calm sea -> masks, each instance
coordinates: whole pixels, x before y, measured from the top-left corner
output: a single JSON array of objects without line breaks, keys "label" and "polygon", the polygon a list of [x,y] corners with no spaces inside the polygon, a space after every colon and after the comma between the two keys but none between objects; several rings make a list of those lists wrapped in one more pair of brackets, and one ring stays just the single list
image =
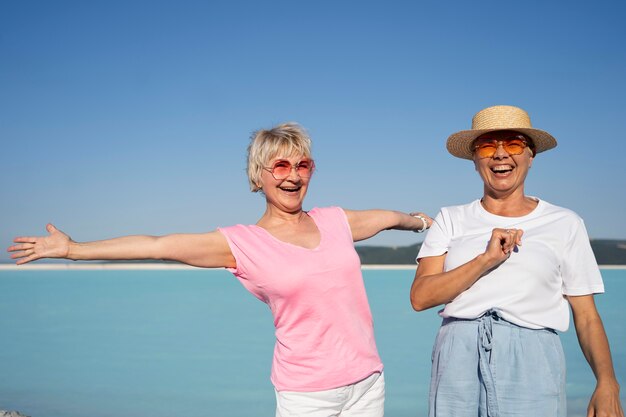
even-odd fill
[{"label": "calm sea", "polygon": [[[0,270],[0,409],[17,410],[33,417],[207,417],[274,416],[274,395],[269,376],[274,341],[271,315],[268,308],[251,295],[225,270],[102,271],[60,271]],[[384,362],[387,387],[386,415],[392,417],[426,416],[431,347],[440,321],[435,310],[417,313],[410,308],[408,297],[413,272],[405,270],[365,270],[364,275],[374,317],[378,347]],[[616,370],[623,387],[626,383],[626,335],[624,321],[626,314],[626,270],[603,270],[607,294],[595,297],[611,342]],[[584,416],[587,401],[594,387],[594,378],[579,349],[574,332],[571,328],[562,338],[568,362],[568,396],[570,416]]]}]

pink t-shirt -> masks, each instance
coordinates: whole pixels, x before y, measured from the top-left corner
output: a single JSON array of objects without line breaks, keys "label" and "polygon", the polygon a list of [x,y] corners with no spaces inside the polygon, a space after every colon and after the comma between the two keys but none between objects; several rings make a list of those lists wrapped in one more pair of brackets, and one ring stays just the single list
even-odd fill
[{"label": "pink t-shirt", "polygon": [[317,391],[335,388],[354,383],[384,369],[375,344],[372,318],[362,278],[359,258],[354,248],[352,237],[345,213],[340,207],[314,208],[308,212],[320,231],[321,239],[319,246],[312,250],[280,241],[263,228],[253,225],[239,225],[218,229],[227,239],[237,264],[237,268],[229,269],[251,293],[270,306],[274,319],[276,340],[271,377],[272,382],[278,391]]}]

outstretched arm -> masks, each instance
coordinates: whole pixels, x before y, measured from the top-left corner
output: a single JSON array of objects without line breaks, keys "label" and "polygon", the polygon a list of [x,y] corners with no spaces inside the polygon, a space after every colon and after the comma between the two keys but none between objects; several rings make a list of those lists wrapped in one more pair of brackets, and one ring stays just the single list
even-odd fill
[{"label": "outstretched arm", "polygon": [[76,260],[137,260],[144,259],[171,260],[201,267],[235,267],[235,261],[225,237],[217,231],[200,234],[175,234],[157,237],[153,236],[128,236],[105,240],[81,243],[73,241],[69,236],[56,228],[52,224],[48,224],[46,228],[49,234],[41,237],[18,237],[14,239],[15,244],[7,249],[12,253],[11,258],[16,259],[18,265],[44,258],[60,258]]},{"label": "outstretched arm", "polygon": [[572,310],[577,336],[584,355],[591,367],[597,381],[596,388],[591,398],[587,412],[588,417],[608,416],[613,417],[625,417],[621,406],[619,394],[620,388],[615,376],[608,340],[600,317],[595,306],[593,295],[585,295],[583,296],[569,296],[568,300]]},{"label": "outstretched arm", "polygon": [[440,305],[451,301],[461,293],[469,288],[488,271],[505,261],[509,256],[514,247],[521,244],[522,231],[518,229],[493,229],[486,251],[468,262],[454,269],[444,272],[444,263],[446,254],[438,256],[426,257],[420,259],[410,293],[411,304],[415,310],[420,311]]},{"label": "outstretched arm", "polygon": [[422,213],[415,213],[415,216],[420,216],[428,223],[425,225],[422,219],[409,214],[396,211],[373,209],[375,210],[363,210],[359,211],[353,210],[345,210],[352,233],[354,242],[367,239],[375,235],[381,231],[390,229],[418,231],[429,227],[432,223],[432,219],[428,216]]}]

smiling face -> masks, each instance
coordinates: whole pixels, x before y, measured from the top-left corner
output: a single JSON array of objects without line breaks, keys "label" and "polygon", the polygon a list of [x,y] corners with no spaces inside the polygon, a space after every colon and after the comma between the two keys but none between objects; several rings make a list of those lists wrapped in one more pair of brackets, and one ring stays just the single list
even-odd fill
[{"label": "smiling face", "polygon": [[247,162],[247,173],[251,191],[256,192],[261,191],[261,177],[265,167],[271,166],[273,160],[277,159],[281,155],[303,155],[311,159],[311,140],[304,128],[296,123],[284,123],[268,129],[262,129],[253,133],[248,149]]},{"label": "smiling face", "polygon": [[288,213],[296,213],[302,210],[302,204],[307,192],[310,177],[302,177],[298,174],[297,170],[292,168],[286,178],[282,179],[276,179],[272,173],[271,168],[278,164],[284,166],[288,162],[293,168],[302,162],[311,160],[303,155],[295,155],[287,156],[280,154],[269,160],[265,166],[271,169],[263,169],[260,178],[260,187],[266,198],[268,207]]},{"label": "smiling face", "polygon": [[[491,157],[481,157],[476,150],[473,158],[476,169],[483,180],[484,184],[484,193],[495,198],[500,198],[509,196],[518,193],[524,194],[524,182],[533,160],[533,152],[530,146],[522,147],[520,154],[514,154],[519,150],[514,146],[509,148],[510,154],[506,149],[506,142],[519,136],[519,133],[510,131],[497,131],[486,133],[478,137],[474,142],[475,146],[487,142],[497,141],[495,152]],[[531,140],[525,137],[527,144],[531,144]]]}]

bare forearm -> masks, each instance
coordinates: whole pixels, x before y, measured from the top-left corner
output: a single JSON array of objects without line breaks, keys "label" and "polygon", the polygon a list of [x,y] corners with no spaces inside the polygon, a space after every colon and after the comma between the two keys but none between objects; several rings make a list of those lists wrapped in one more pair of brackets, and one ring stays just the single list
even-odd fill
[{"label": "bare forearm", "polygon": [[[422,220],[409,214],[401,212],[395,211],[389,211],[388,214],[388,223],[386,229],[401,230],[416,230],[421,229],[424,225]],[[428,227],[428,224],[425,226]]]},{"label": "bare forearm", "polygon": [[399,230],[423,230],[428,227],[432,221],[426,214],[420,214],[426,221],[426,226],[422,220],[408,214],[397,211],[374,209],[361,211],[345,210],[351,229],[354,241],[360,241],[371,237],[384,230],[388,230],[392,229]]},{"label": "bare forearm", "polygon": [[599,383],[610,382],[615,382],[615,375],[610,350],[609,343],[603,325],[599,316],[587,320],[583,323],[575,323],[577,333],[581,349]]},{"label": "bare forearm", "polygon": [[8,248],[12,258],[17,259],[16,263],[20,265],[44,258],[58,258],[78,260],[130,260],[153,259],[173,260],[195,266],[204,267],[234,267],[236,262],[225,237],[219,231],[197,234],[172,234],[158,237],[152,236],[129,236],[97,241],[81,243],[73,241],[69,236],[56,228],[50,223],[46,226],[49,236],[22,236],[14,239],[15,245]]},{"label": "bare forearm", "polygon": [[451,301],[464,291],[471,287],[483,274],[489,270],[489,262],[483,253],[472,260],[452,270],[435,274],[426,274],[418,268],[415,279],[411,288],[411,304],[415,310],[420,311],[428,309]]},{"label": "bare forearm", "polygon": [[126,236],[124,237],[105,240],[80,243],[81,242],[70,242],[68,254],[67,258],[74,260],[129,260],[152,259],[161,259],[158,249],[158,244],[159,238],[152,236]]},{"label": "bare forearm", "polygon": [[411,290],[411,302],[414,309],[420,311],[451,301],[474,284],[480,278],[496,266],[507,260],[514,247],[521,244],[521,237],[523,231],[516,229],[503,229],[495,228],[492,232],[486,251],[465,264],[446,272],[444,267],[446,254],[437,256],[423,257],[420,261]]},{"label": "bare forearm", "polygon": [[582,296],[568,296],[568,300],[571,306],[578,339],[583,353],[596,377],[597,384],[588,406],[588,416],[624,417],[620,399],[620,387],[615,375],[608,340],[600,317],[595,306],[593,295],[584,295]]}]

